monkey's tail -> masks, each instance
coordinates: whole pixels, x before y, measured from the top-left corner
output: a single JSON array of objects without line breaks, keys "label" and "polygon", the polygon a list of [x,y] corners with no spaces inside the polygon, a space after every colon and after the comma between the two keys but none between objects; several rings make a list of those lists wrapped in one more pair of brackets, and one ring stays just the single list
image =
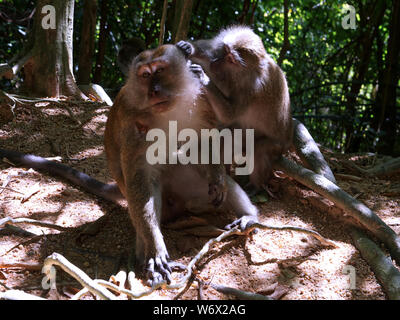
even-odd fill
[{"label": "monkey's tail", "polygon": [[17,166],[36,169],[40,171],[45,171],[51,175],[55,175],[60,177],[75,185],[76,185],[89,192],[104,199],[116,203],[124,198],[116,184],[106,184],[99,181],[82,172],[62,164],[48,160],[39,156],[32,155],[4,149],[0,149],[0,161],[4,158],[8,159],[9,161]]}]

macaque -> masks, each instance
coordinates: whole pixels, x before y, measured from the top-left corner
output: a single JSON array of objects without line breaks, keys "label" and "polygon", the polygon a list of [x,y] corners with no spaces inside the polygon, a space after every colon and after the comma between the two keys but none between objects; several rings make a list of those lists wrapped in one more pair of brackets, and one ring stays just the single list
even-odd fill
[{"label": "macaque", "polygon": [[266,184],[271,176],[274,163],[291,146],[293,133],[289,93],[285,77],[281,69],[266,52],[261,39],[250,28],[243,26],[233,26],[223,30],[214,38],[210,40],[199,40],[192,43],[181,41],[177,45],[193,62],[201,65],[210,79],[207,89],[207,96],[219,121],[224,127],[248,129],[253,128],[255,133],[254,169],[250,176],[250,191],[255,192],[262,188],[266,188]]},{"label": "macaque", "polygon": [[134,58],[140,53],[146,49],[145,42],[139,38],[133,37],[124,41],[119,51],[118,50],[117,63],[123,74],[127,77],[129,72],[129,68]]},{"label": "macaque", "polygon": [[[173,45],[164,45],[152,50],[144,51],[133,60],[127,82],[119,93],[109,114],[105,134],[105,147],[109,168],[128,204],[130,217],[136,232],[136,259],[145,269],[149,285],[154,286],[164,281],[171,282],[171,269],[175,264],[170,260],[160,227],[161,220],[176,217],[186,211],[207,211],[211,209],[221,211],[232,210],[239,218],[227,227],[238,226],[243,229],[258,221],[256,208],[238,184],[226,174],[223,163],[219,164],[150,164],[147,157],[147,151],[152,143],[146,136],[154,129],[160,129],[169,134],[169,121],[177,121],[178,130],[190,127],[198,132],[204,128],[214,128],[216,124],[215,114],[204,95],[204,88],[198,74],[192,70],[181,50]],[[170,160],[175,154],[166,153],[166,157]]]}]

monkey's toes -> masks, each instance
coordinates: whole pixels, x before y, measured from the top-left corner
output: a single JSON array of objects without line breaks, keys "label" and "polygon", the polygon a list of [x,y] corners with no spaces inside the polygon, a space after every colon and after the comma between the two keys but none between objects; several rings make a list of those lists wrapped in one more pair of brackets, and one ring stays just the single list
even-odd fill
[{"label": "monkey's toes", "polygon": [[153,287],[158,285],[165,281],[169,284],[172,281],[171,274],[172,271],[168,263],[165,258],[155,257],[157,258],[150,258],[147,264],[146,271],[147,282],[149,286]]},{"label": "monkey's toes", "polygon": [[186,266],[180,263],[172,261],[168,261],[164,259],[158,257],[156,258],[151,258],[148,263],[146,269],[147,284],[152,287],[157,286],[166,281],[169,285],[172,279],[171,276],[172,270],[176,270],[183,271],[187,269]]},{"label": "monkey's toes", "polygon": [[[242,231],[242,232],[251,227],[253,224],[258,223],[258,221],[257,217],[249,216],[244,216],[240,218],[229,224],[224,228],[228,230],[235,228],[235,227],[239,227],[240,231]],[[257,234],[257,230],[256,230],[251,231],[255,234],[256,232]]]}]

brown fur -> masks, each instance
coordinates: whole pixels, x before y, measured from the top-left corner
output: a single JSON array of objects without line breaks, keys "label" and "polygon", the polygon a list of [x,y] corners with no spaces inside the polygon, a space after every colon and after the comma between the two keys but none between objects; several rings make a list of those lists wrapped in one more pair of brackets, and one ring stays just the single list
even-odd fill
[{"label": "brown fur", "polygon": [[[260,38],[250,28],[241,26],[234,26],[221,31],[216,37],[210,40],[201,40],[194,42],[192,47],[189,47],[191,54],[190,59],[202,66],[212,82],[207,86],[208,97],[219,120],[224,126],[239,128],[255,128],[255,167],[253,172],[250,176],[251,183],[258,188],[264,185],[271,176],[273,165],[280,155],[288,150],[292,142],[293,129],[291,116],[289,92],[285,77],[281,69],[270,57],[267,53]],[[187,50],[189,45],[183,41],[183,50]],[[179,42],[178,46],[182,46]]]}]

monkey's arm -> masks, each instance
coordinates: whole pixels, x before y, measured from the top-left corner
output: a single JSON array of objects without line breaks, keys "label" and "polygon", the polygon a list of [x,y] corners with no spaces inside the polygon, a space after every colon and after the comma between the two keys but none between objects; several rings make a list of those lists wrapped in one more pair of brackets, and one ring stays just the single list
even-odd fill
[{"label": "monkey's arm", "polygon": [[237,116],[237,110],[234,106],[221,92],[215,85],[214,83],[211,82],[207,85],[206,96],[214,111],[219,121],[226,125],[231,124]]}]

